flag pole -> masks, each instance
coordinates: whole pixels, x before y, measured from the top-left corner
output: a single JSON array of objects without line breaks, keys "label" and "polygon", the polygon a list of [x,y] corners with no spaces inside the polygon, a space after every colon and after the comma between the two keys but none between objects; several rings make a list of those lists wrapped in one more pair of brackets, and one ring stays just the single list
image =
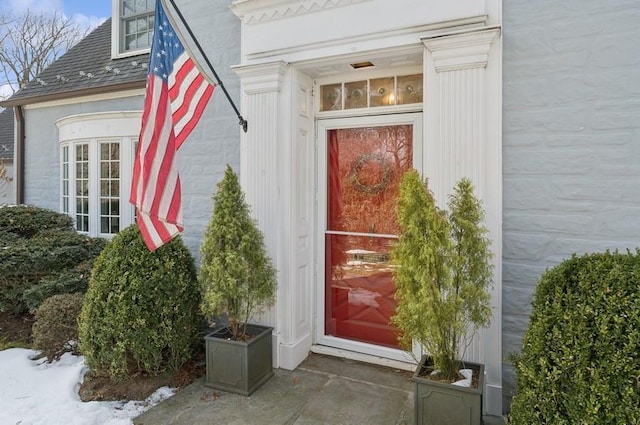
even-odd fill
[{"label": "flag pole", "polygon": [[217,83],[223,91],[236,114],[239,120],[239,124],[245,133],[247,132],[248,126],[247,120],[243,118],[218,75],[191,29],[181,12],[173,0],[169,0],[172,6],[178,15],[182,23],[188,32],[195,45],[211,71]]}]

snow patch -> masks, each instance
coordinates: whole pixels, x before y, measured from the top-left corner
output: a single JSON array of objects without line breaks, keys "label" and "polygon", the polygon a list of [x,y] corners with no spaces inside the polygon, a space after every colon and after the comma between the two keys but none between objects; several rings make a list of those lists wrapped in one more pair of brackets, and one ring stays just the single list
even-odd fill
[{"label": "snow patch", "polygon": [[33,350],[14,348],[0,351],[0,424],[42,425],[132,425],[131,420],[161,401],[173,395],[176,391],[165,386],[159,389],[144,401],[97,402],[81,402],[77,392],[87,370],[83,356],[75,356],[67,352],[57,362],[47,363],[43,359],[31,360],[40,353]]}]

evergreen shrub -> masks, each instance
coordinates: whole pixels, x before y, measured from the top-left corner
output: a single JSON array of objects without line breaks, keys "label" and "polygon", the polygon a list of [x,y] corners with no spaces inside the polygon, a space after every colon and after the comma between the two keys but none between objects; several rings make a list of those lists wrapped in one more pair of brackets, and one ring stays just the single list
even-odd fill
[{"label": "evergreen shrub", "polygon": [[416,170],[410,170],[403,175],[399,188],[398,205],[398,220],[401,230],[399,239],[392,249],[392,259],[397,266],[394,271],[397,304],[396,313],[391,320],[400,330],[400,344],[410,352],[414,343],[420,344],[424,352],[431,356],[435,367],[442,378],[450,382],[459,379],[460,360],[474,332],[481,327],[489,325],[491,315],[489,287],[492,281],[491,242],[486,236],[488,231],[484,225],[484,213],[480,200],[475,197],[471,180],[464,178],[457,182],[448,202],[448,212],[439,209],[431,192]]},{"label": "evergreen shrub", "polygon": [[88,366],[100,375],[107,375],[116,380],[124,380],[138,373],[144,373],[152,376],[176,371],[190,358],[200,328],[201,318],[198,312],[200,297],[194,260],[181,238],[177,237],[153,252],[146,247],[137,226],[133,225],[115,235],[95,261],[79,321],[79,335],[81,351],[85,356]]},{"label": "evergreen shrub", "polygon": [[521,353],[513,358],[517,376],[517,391],[512,401],[509,423],[514,425],[545,424],[580,424],[585,425],[608,424],[640,424],[640,249],[633,253],[606,252],[572,257],[541,275],[534,297],[529,327],[524,337]]},{"label": "evergreen shrub", "polygon": [[[65,270],[57,274],[48,275],[43,277],[37,285],[33,285],[23,291],[22,299],[30,311],[34,311],[41,305],[44,300],[57,294],[85,293],[87,289],[94,257],[77,265],[69,270]],[[100,239],[93,239],[100,247],[104,246],[104,240]],[[99,255],[99,250],[95,255]]]},{"label": "evergreen shrub", "polygon": [[67,215],[40,208],[26,206],[0,207],[0,310],[14,314],[21,314],[38,307],[43,300],[55,294],[83,291],[86,287],[92,262],[104,246],[104,240],[78,234],[73,228],[70,219]]},{"label": "evergreen shrub", "polygon": [[47,299],[39,306],[35,312],[35,321],[33,325],[33,335],[34,347],[42,352],[50,362],[57,359],[65,352],[75,352],[77,347],[78,333],[78,317],[82,307],[83,293],[74,293],[68,294],[55,295]]},{"label": "evergreen shrub", "polygon": [[211,321],[226,314],[228,318],[228,324],[234,340],[241,340],[246,337],[247,325],[254,315],[260,313],[274,303],[277,283],[275,270],[267,254],[263,235],[250,214],[250,208],[246,201],[237,176],[228,165],[223,179],[218,185],[218,189],[213,197],[214,210],[200,247],[201,265],[198,278],[203,296],[201,308],[204,316]]},{"label": "evergreen shrub", "polygon": [[74,230],[72,219],[67,215],[50,210],[27,205],[22,205],[10,206],[0,206],[0,238],[5,234],[10,234],[27,239],[44,232],[70,231]]}]

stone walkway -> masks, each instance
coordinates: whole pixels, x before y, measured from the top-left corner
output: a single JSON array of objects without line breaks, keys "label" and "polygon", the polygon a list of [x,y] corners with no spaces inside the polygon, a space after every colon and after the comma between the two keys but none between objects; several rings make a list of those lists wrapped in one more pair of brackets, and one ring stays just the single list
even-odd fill
[{"label": "stone walkway", "polygon": [[[314,354],[308,357],[295,371],[277,369],[273,378],[248,397],[241,396],[212,389],[204,386],[204,378],[192,384],[169,399],[152,408],[134,420],[135,425],[251,425],[255,424],[284,425],[406,425],[414,424],[413,405],[413,388],[409,372],[366,364],[349,360]],[[485,418],[485,425],[502,424],[501,418]]]}]

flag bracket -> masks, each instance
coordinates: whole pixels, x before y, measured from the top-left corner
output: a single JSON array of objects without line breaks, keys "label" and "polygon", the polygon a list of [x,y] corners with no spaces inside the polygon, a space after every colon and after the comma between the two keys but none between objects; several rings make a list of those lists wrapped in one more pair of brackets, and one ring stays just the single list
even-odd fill
[{"label": "flag bracket", "polygon": [[223,83],[215,70],[196,37],[195,36],[180,10],[175,3],[174,0],[169,0],[173,8],[176,12],[181,22],[185,27],[198,50],[204,59],[208,67],[212,73],[216,81],[216,85],[221,88],[233,109],[237,115],[240,125],[245,133],[248,131],[248,124],[247,120],[243,118],[237,107],[231,98]]}]

